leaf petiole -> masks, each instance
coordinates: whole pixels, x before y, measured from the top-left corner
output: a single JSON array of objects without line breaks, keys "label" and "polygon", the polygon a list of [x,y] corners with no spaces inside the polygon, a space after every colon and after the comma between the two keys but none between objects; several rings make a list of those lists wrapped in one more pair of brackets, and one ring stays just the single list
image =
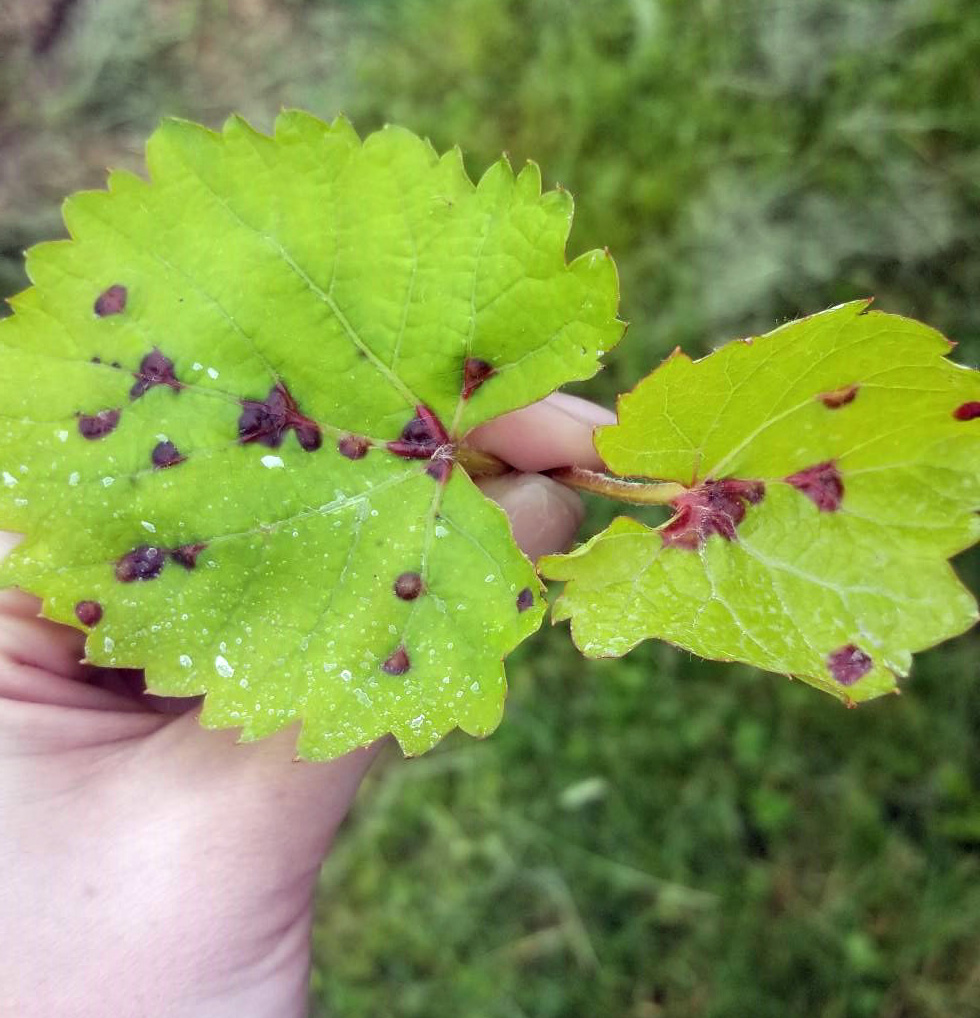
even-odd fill
[{"label": "leaf petiole", "polygon": [[[600,495],[621,502],[639,505],[667,505],[689,489],[675,482],[643,482],[626,480],[600,472],[572,466],[544,471],[545,476],[574,489]],[[498,476],[510,472],[513,468],[498,457],[463,444],[457,447],[456,459],[472,478]]]},{"label": "leaf petiole", "polygon": [[511,472],[514,468],[494,455],[461,443],[455,449],[455,459],[472,479],[502,475]]},{"label": "leaf petiole", "polygon": [[546,475],[559,482],[575,489],[600,495],[617,501],[639,505],[668,505],[688,490],[685,486],[674,482],[650,482],[630,481],[603,473],[572,466],[546,471]]}]

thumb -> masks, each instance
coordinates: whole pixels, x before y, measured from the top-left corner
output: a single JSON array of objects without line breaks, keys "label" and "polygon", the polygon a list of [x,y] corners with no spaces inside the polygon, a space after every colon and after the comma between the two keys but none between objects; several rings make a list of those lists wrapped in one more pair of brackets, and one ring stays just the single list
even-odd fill
[{"label": "thumb", "polygon": [[482,479],[477,483],[485,494],[499,504],[509,516],[515,540],[533,562],[543,555],[564,550],[570,545],[584,517],[584,508],[581,500],[575,492],[543,475],[513,473],[502,476]]}]

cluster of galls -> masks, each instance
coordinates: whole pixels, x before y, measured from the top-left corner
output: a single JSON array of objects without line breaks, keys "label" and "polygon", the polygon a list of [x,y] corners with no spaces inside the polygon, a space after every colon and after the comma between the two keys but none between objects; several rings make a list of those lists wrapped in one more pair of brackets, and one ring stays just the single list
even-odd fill
[{"label": "cluster of galls", "polygon": [[[321,449],[323,438],[321,426],[302,411],[283,381],[277,381],[264,399],[242,399],[237,438],[242,445],[255,443],[277,449],[292,431],[302,449],[310,453]],[[384,444],[388,452],[400,458],[426,460],[425,472],[439,483],[447,483],[455,460],[455,448],[439,417],[427,406],[419,405],[397,439]],[[170,561],[188,570],[195,569],[198,557],[208,546],[201,541],[172,548],[142,544],[123,555],[115,565],[115,578],[122,583],[144,582],[156,579]],[[153,387],[166,386],[176,393],[187,387],[176,376],[174,363],[156,347],[142,358],[129,393],[131,402],[141,398]],[[88,441],[102,440],[118,428],[124,408],[107,408],[92,414],[77,414],[79,434]],[[483,359],[465,358],[462,371],[461,398],[467,400],[496,372],[492,365]],[[99,295],[92,310],[100,318],[123,314],[128,303],[127,287],[115,283]],[[153,469],[165,469],[184,463],[187,457],[170,440],[160,439],[151,451],[150,460]],[[411,602],[426,592],[425,581],[418,572],[402,572],[395,580],[391,589],[399,599]],[[352,461],[364,458],[372,447],[371,439],[355,434],[344,434],[336,441],[339,454]],[[91,629],[103,619],[103,606],[95,600],[78,601],[73,611],[81,624]],[[409,654],[402,644],[380,666],[389,675],[403,675],[411,666]],[[532,591],[526,587],[516,598],[517,611],[526,611],[533,603]],[[110,366],[122,370],[117,361]]]}]

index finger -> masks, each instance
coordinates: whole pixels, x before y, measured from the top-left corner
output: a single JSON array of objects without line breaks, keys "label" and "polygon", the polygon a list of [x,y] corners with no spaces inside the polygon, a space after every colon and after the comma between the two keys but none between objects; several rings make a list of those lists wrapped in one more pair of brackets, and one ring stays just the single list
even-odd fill
[{"label": "index finger", "polygon": [[469,440],[474,447],[494,455],[519,471],[538,472],[562,466],[574,466],[597,470],[603,469],[603,464],[595,449],[593,438],[595,427],[616,423],[615,413],[588,401],[565,393],[555,393],[539,402],[505,415],[475,429]]}]

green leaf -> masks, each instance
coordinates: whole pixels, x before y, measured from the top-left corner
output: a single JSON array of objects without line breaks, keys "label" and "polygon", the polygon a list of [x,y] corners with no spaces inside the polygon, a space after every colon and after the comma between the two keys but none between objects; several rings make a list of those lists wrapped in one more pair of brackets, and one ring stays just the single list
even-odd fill
[{"label": "green leaf", "polygon": [[856,302],[795,322],[759,338],[729,344],[696,363],[678,351],[619,402],[619,424],[601,430],[596,445],[609,469],[619,475],[677,481],[689,489],[673,501],[675,515],[656,530],[624,517],[570,555],[547,557],[539,565],[544,576],[570,581],[555,608],[555,619],[571,618],[575,643],[590,656],[621,655],[647,637],[664,639],[705,657],[745,662],[802,679],[844,700],[856,702],[888,692],[910,670],[911,654],[964,631],[976,621],[976,604],[947,561],[980,537],[980,375],[944,359],[951,345],[932,329],[901,317],[867,310],[867,302]]},{"label": "green leaf", "polygon": [[474,426],[596,372],[598,355],[618,340],[616,268],[602,251],[564,262],[573,204],[564,191],[541,194],[539,170],[530,163],[516,177],[503,159],[472,185],[457,150],[441,156],[405,130],[388,128],[361,141],[349,125],[288,111],[269,138],[233,117],[220,134],[177,120],[164,123],[147,144],[151,183],[127,173],[111,173],[108,192],[79,193],[64,205],[71,240],[41,245],[28,254],[32,288],[11,301],[16,313],[0,326],[0,525],[28,538],[0,568],[0,581],[42,595],[47,617],[88,629],[87,658],[98,666],[145,667],[150,691],[174,695],[207,694],[201,721],[212,727],[241,726],[244,739],[254,739],[301,720],[300,755],[328,759],[392,731],[407,753],[423,752],[456,725],[479,737],[498,725],[506,689],[502,659],[540,624],[543,605],[535,572],[514,543],[505,515],[481,494],[454,458],[460,439]]}]

